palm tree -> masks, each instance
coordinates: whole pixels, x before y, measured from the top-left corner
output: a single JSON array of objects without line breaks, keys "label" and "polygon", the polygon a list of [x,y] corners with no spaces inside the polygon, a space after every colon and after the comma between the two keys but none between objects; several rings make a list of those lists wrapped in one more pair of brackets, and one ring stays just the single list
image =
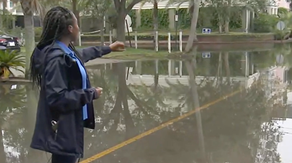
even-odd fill
[{"label": "palm tree", "polygon": [[26,62],[25,73],[27,78],[27,73],[29,68],[30,62],[30,57],[32,53],[35,46],[35,42],[34,23],[34,13],[39,13],[43,12],[43,8],[41,5],[39,0],[20,0],[20,1],[24,16],[24,21],[25,33],[24,38],[26,41],[25,47],[26,53]]},{"label": "palm tree", "polygon": [[25,72],[26,78],[28,74],[27,73],[29,68],[30,62],[30,57],[32,53],[35,46],[35,42],[34,21],[34,14],[36,14],[40,15],[41,19],[44,17],[46,11],[44,6],[52,6],[49,4],[57,4],[55,3],[59,1],[57,0],[49,0],[51,1],[43,0],[20,0],[20,2],[23,12],[24,17],[24,21],[25,33],[24,38],[26,41],[25,45],[26,59],[26,63]]},{"label": "palm tree", "polygon": [[25,64],[24,59],[24,57],[19,53],[15,51],[11,51],[5,50],[6,51],[1,50],[0,53],[0,77],[2,77],[6,79],[9,78],[9,77],[11,73],[11,68],[13,68],[18,71],[23,72],[21,68],[23,68]]}]

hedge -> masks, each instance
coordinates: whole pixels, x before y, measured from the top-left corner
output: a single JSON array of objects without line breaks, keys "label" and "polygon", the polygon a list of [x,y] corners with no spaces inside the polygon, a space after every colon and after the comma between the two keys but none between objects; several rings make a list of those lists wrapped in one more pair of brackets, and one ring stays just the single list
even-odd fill
[{"label": "hedge", "polygon": [[[206,35],[200,34],[198,35],[198,39],[201,41],[208,41],[219,42],[224,41],[228,42],[237,41],[256,41],[273,40],[274,35],[271,33],[260,33],[262,34],[256,33],[245,34],[243,33],[235,33],[233,34],[214,34]],[[93,35],[89,36],[82,36],[82,41],[87,42],[99,42],[100,40],[100,36],[96,35]],[[154,38],[153,36],[149,35],[139,35],[137,36],[138,40],[153,40]],[[159,40],[167,41],[168,40],[168,36],[166,35],[159,35]],[[128,40],[131,39],[132,41],[134,40],[134,36],[126,36],[127,41]],[[188,36],[189,35],[183,35],[183,40],[187,40]],[[109,36],[105,36],[105,40],[107,41],[109,40]],[[176,38],[173,34],[172,40],[175,40]],[[38,39],[40,38],[36,37],[36,41],[40,40]]]},{"label": "hedge", "polygon": [[[276,24],[280,19],[274,15],[262,14],[258,14],[252,21],[252,27],[251,31],[259,33],[270,33],[275,31]],[[199,32],[202,27],[207,27],[212,28],[212,31],[216,31],[218,22],[216,18],[216,13],[214,8],[210,7],[206,7],[204,8],[200,8],[198,23],[197,28]],[[139,28],[144,28],[143,30],[144,32],[146,28],[151,30],[153,25],[152,20],[152,10],[141,10],[141,27],[137,28],[135,27],[136,23],[136,13],[134,9],[128,14],[132,17],[133,25],[133,29],[139,30]],[[231,30],[234,29],[240,29],[242,25],[242,13],[245,8],[239,7],[233,7],[231,11],[231,16],[229,25]],[[188,9],[178,9],[179,16],[178,29],[189,29],[191,24],[191,20],[190,13],[188,13]],[[168,9],[159,9],[159,26],[160,30],[167,29],[169,24]],[[152,40],[153,36],[149,35],[139,36],[138,37],[139,40]],[[40,37],[42,30],[41,28],[35,28],[35,32],[36,40]],[[94,36],[97,38],[87,38],[88,36],[82,36],[88,40],[95,40],[93,41],[99,40],[99,36]],[[159,36],[159,39],[165,40],[168,36]],[[107,40],[109,36],[105,36]],[[129,36],[133,39],[134,36]]]},{"label": "hedge", "polygon": [[[205,7],[200,9],[198,21],[198,28],[207,27],[214,29],[218,29],[218,24],[216,12],[215,8],[211,7]],[[140,10],[141,14],[141,25],[140,27],[136,27],[136,10],[132,10],[129,14],[131,16],[133,24],[133,28],[137,29],[142,28],[147,29],[151,29],[153,28],[153,24],[152,9],[150,9]],[[235,7],[231,10],[230,25],[230,29],[236,29],[241,28],[242,24],[242,20],[241,16],[243,11],[243,7]],[[191,22],[191,16],[188,10],[189,9],[182,8],[178,10],[179,20],[178,24],[178,28],[182,29],[186,29],[190,28]],[[169,23],[169,9],[159,9],[158,11],[159,29],[168,29]]]}]

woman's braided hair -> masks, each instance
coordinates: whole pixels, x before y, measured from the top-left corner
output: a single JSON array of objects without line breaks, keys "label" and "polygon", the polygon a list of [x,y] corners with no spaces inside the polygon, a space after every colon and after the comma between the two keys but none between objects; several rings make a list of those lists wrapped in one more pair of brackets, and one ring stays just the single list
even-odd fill
[{"label": "woman's braided hair", "polygon": [[[47,12],[45,16],[43,25],[43,29],[40,40],[37,45],[37,49],[42,49],[47,46],[53,46],[56,40],[60,40],[63,37],[69,36],[70,34],[69,29],[68,31],[68,26],[71,25],[73,26],[74,22],[74,18],[73,14],[69,9],[59,6],[55,7],[54,7]],[[30,73],[30,77],[34,84],[35,84],[40,87],[42,73],[37,70],[34,63],[33,62],[33,57],[35,56],[31,56]],[[71,43],[70,42],[69,48],[73,50],[79,59],[80,55],[73,44]],[[47,53],[44,54],[44,58],[46,57]]]}]

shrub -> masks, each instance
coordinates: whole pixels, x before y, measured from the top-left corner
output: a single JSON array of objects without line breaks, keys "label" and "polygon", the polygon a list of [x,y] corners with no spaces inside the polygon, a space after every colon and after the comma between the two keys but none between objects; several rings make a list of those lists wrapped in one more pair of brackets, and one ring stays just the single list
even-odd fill
[{"label": "shrub", "polygon": [[40,37],[42,33],[42,27],[36,27],[34,28],[35,32],[35,37]]},{"label": "shrub", "polygon": [[278,14],[283,15],[284,15],[288,14],[289,10],[285,8],[281,7],[279,8],[278,9]]},{"label": "shrub", "polygon": [[7,78],[9,78],[11,70],[9,69],[12,68],[19,71],[24,73],[22,69],[18,68],[20,67],[24,67],[25,65],[25,57],[20,53],[16,51],[4,50],[0,50],[0,77]]},{"label": "shrub", "polygon": [[254,32],[262,33],[266,33],[273,32],[277,23],[279,20],[279,18],[278,17],[274,15],[264,14],[259,14],[255,20],[254,21]]}]

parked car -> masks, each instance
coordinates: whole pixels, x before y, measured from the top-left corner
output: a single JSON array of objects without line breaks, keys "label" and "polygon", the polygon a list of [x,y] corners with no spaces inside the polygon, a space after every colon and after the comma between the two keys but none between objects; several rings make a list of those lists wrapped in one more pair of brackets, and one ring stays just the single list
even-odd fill
[{"label": "parked car", "polygon": [[19,38],[5,34],[1,35],[0,36],[0,50],[8,50],[6,49],[20,51],[21,49],[21,45],[20,47],[19,40],[20,42]]}]

